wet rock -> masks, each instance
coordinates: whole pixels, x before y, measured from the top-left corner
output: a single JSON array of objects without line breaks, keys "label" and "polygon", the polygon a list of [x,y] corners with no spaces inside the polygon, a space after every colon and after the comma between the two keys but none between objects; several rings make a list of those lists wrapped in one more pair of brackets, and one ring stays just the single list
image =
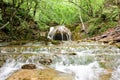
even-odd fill
[{"label": "wet rock", "polygon": [[69,53],[69,55],[76,55],[76,53]]},{"label": "wet rock", "polygon": [[38,62],[44,65],[49,65],[53,62],[52,61],[51,59],[43,59]]},{"label": "wet rock", "polygon": [[38,69],[33,69],[31,70],[23,69],[21,70],[20,70],[12,74],[7,80],[74,80],[74,76],[71,74],[69,74],[61,72],[51,69],[40,69],[42,70]]},{"label": "wet rock", "polygon": [[21,67],[23,69],[36,69],[36,65],[32,64],[26,64]]}]

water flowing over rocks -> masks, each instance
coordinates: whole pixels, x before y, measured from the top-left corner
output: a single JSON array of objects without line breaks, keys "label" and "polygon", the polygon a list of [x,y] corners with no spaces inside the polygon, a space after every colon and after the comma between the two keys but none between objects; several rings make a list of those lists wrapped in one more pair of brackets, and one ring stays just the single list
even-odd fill
[{"label": "water flowing over rocks", "polygon": [[58,25],[60,26],[51,27],[49,33],[48,34],[48,38],[54,40],[71,40],[71,31],[66,27],[62,25]]},{"label": "water flowing over rocks", "polygon": [[114,70],[116,71],[113,71],[112,75],[111,80],[119,80],[120,78],[120,65]]},{"label": "water flowing over rocks", "polygon": [[[118,80],[120,79],[119,77],[120,53],[120,49],[115,46],[112,46],[104,43],[98,42],[90,42],[72,41],[62,41],[61,44],[56,45],[52,44],[46,45],[43,43],[41,45],[41,42],[29,42],[26,44],[21,45],[1,46],[0,49],[0,60],[5,62],[2,65],[1,63],[0,72],[0,79],[3,80],[17,80],[21,79],[32,80],[76,80]],[[20,68],[24,66],[25,66],[24,69],[22,69]],[[32,63],[32,68],[31,66]]]}]

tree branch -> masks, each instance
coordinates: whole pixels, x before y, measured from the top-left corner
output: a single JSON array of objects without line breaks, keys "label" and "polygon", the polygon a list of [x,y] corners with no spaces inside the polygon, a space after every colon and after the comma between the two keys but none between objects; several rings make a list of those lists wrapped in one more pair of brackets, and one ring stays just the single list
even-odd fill
[{"label": "tree branch", "polygon": [[9,21],[1,27],[0,26],[0,30],[6,27],[9,23]]},{"label": "tree branch", "polygon": [[75,5],[82,10],[89,16],[90,16],[92,15],[88,13],[90,12],[88,12],[80,6],[74,2],[70,0],[69,2]]}]

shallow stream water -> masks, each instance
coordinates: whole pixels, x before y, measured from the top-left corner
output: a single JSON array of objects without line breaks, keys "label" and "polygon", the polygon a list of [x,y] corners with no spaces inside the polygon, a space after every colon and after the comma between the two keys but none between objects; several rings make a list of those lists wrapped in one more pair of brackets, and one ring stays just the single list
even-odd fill
[{"label": "shallow stream water", "polygon": [[[45,42],[29,42],[23,45],[10,45],[7,43],[3,44],[2,42],[0,49],[0,58],[1,62],[4,58],[6,60],[5,62],[0,69],[0,80],[4,80],[8,78],[11,74],[20,69],[22,65],[29,63],[35,64],[37,67],[38,68],[44,68],[44,65],[48,65],[48,67],[53,68],[53,69],[67,73],[74,74],[75,76],[75,80],[102,80],[101,77],[101,75],[110,73],[109,72],[108,69],[110,69],[112,70],[111,75],[109,78],[104,80],[120,80],[120,49],[114,46],[98,42],[88,42],[70,41],[64,41],[60,43],[62,44],[54,45],[50,43],[47,45],[43,43]],[[44,63],[42,64],[39,62],[42,61],[46,60],[49,59],[53,61],[50,63],[45,62],[45,64]],[[5,46],[2,46],[3,45]]]}]

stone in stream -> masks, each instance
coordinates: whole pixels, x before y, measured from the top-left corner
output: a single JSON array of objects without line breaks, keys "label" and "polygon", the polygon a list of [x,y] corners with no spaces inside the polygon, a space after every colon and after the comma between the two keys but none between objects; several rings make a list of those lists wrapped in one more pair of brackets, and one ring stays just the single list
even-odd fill
[{"label": "stone in stream", "polygon": [[44,65],[50,65],[52,62],[52,60],[50,59],[42,59],[38,62]]},{"label": "stone in stream", "polygon": [[12,74],[7,80],[74,80],[74,75],[66,73],[61,72],[51,69],[22,69]]},{"label": "stone in stream", "polygon": [[21,67],[23,69],[36,69],[36,65],[32,64],[26,64]]}]

